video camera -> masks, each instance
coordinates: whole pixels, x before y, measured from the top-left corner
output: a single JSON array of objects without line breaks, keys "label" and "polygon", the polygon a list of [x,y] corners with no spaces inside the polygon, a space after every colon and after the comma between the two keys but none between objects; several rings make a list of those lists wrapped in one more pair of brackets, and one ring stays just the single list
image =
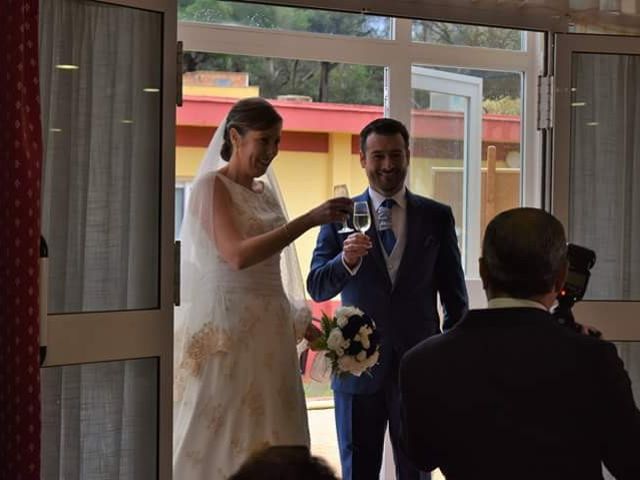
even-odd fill
[{"label": "video camera", "polygon": [[[569,265],[567,278],[563,287],[557,297],[558,304],[556,308],[553,312],[553,316],[563,325],[577,332],[581,332],[582,328],[575,320],[571,309],[576,302],[582,299],[586,291],[590,275],[590,271],[594,265],[596,260],[596,256],[594,251],[574,244],[568,244],[567,256]],[[593,332],[592,335],[599,336],[599,333]]]}]

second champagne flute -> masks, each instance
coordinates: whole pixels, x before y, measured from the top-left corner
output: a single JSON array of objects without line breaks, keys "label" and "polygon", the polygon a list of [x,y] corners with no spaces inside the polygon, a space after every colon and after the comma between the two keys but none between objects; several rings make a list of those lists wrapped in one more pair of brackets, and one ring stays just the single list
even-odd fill
[{"label": "second champagne flute", "polygon": [[[333,188],[334,197],[345,197],[349,198],[349,193],[347,185],[343,184],[335,185]],[[350,233],[354,231],[353,229],[349,227],[346,220],[342,223],[342,228],[336,233]],[[348,214],[351,212],[344,212]]]}]

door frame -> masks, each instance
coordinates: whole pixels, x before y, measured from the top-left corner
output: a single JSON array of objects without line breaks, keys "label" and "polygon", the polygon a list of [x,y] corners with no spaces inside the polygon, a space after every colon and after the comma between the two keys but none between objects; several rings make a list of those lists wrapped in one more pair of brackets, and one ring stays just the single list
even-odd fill
[{"label": "door frame", "polygon": [[[613,54],[626,55],[640,55],[640,37],[585,34],[556,34],[554,40],[555,47],[554,60],[555,85],[553,103],[554,107],[553,118],[553,160],[551,166],[551,180],[550,205],[552,213],[558,217],[568,231],[569,222],[571,138],[571,96],[572,68],[571,57],[575,53]],[[640,309],[640,302],[624,301],[581,301],[574,306],[574,314],[578,321],[598,328],[609,341],[640,341],[640,324],[637,320]]]},{"label": "door frame", "polygon": [[41,340],[47,347],[47,354],[42,368],[48,367],[147,358],[158,358],[158,407],[157,470],[159,480],[170,480],[172,472],[173,341],[174,253],[175,130],[176,120],[177,0],[100,0],[101,3],[146,10],[162,14],[162,62],[160,160],[160,186],[159,272],[158,307],[144,310],[50,314],[43,318],[46,337]]},{"label": "door frame", "polygon": [[463,264],[466,277],[477,278],[479,274],[477,260],[480,255],[479,241],[480,235],[480,209],[474,206],[480,205],[481,193],[482,128],[482,113],[483,83],[482,78],[443,71],[420,65],[411,65],[411,88],[466,98],[464,125],[465,144],[463,162],[463,204],[462,220],[465,230],[463,238],[464,246]]}]

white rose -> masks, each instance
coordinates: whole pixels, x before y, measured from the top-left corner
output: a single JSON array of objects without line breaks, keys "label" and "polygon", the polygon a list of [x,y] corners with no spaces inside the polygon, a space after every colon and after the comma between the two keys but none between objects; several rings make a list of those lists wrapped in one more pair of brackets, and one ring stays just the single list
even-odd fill
[{"label": "white rose", "polygon": [[355,335],[354,340],[359,341],[362,345],[364,349],[368,349],[370,346],[369,336],[374,332],[370,327],[366,326],[361,326],[359,330],[358,334]]},{"label": "white rose", "polygon": [[327,347],[331,350],[336,351],[341,348],[345,340],[340,329],[339,328],[335,328],[331,330],[331,331],[327,340]]},{"label": "white rose", "polygon": [[347,306],[345,307],[341,307],[337,309],[335,315],[338,326],[343,327],[347,324],[350,317],[355,315],[360,316],[364,315],[364,313],[356,307]]}]

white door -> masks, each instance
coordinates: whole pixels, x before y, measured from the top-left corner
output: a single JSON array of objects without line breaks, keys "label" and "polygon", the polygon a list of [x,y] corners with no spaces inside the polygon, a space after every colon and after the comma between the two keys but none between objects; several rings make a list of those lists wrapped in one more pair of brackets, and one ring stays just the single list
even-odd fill
[{"label": "white door", "polygon": [[[480,224],[480,210],[476,207],[480,204],[481,172],[482,87],[482,78],[413,65],[411,72],[411,84],[414,102],[420,102],[419,96],[428,98],[428,107],[416,105],[412,114],[411,137],[414,144],[419,141],[429,140],[429,119],[421,117],[435,114],[448,116],[459,121],[459,127],[451,132],[459,146],[458,158],[459,166],[448,168],[461,173],[458,177],[460,195],[448,203],[453,208],[463,265],[467,277],[478,277],[479,243],[469,240],[479,238]],[[429,187],[416,175],[420,169],[416,168],[412,173],[410,182],[417,191],[438,200],[438,192],[420,192]],[[432,176],[437,174],[439,167],[435,166],[431,168]],[[430,183],[435,186],[438,182],[438,178],[431,178]],[[422,132],[422,123],[425,127]]]},{"label": "white door", "polygon": [[[483,307],[486,302],[478,272],[480,226],[481,146],[483,82],[482,78],[454,73],[412,64],[411,72],[412,106],[410,132],[412,154],[408,182],[409,187],[413,192],[444,202],[452,207],[471,308]],[[443,132],[437,132],[436,124],[446,120],[447,135],[452,146],[450,165],[443,166],[433,163],[426,153],[432,145],[438,142]],[[387,433],[383,463],[383,477],[387,480],[396,479],[390,440]],[[443,478],[438,470],[433,478]]]},{"label": "white door", "polygon": [[[481,203],[482,117],[483,81],[480,77],[449,72],[423,66],[413,65],[411,71],[411,84],[413,105],[411,118],[412,160],[408,185],[415,192],[452,206],[471,308],[485,307],[486,301],[479,276],[477,259],[480,255]],[[445,135],[450,138],[448,155],[452,158],[448,165],[431,164],[422,152],[434,148],[443,132],[437,132],[437,127],[443,120],[447,122]]]},{"label": "white door", "polygon": [[176,0],[42,0],[40,10],[40,58],[44,153],[42,233],[48,244],[48,273],[43,292],[47,297],[48,313],[42,321],[42,344],[46,347],[42,371],[42,479],[171,479],[171,434],[174,253],[174,183],[176,71]]},{"label": "white door", "polygon": [[596,261],[585,298],[574,307],[576,321],[595,326],[603,332],[605,338],[616,342],[621,357],[632,380],[636,401],[640,406],[640,188],[640,87],[640,38],[565,34],[556,36],[554,137],[551,203],[553,213],[565,224],[569,241],[593,249],[596,253]]}]

